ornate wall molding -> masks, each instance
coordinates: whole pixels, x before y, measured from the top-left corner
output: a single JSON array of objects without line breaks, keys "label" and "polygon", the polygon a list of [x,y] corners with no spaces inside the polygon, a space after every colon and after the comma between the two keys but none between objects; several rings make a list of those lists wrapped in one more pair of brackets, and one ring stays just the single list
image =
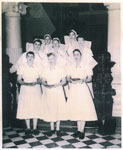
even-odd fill
[{"label": "ornate wall molding", "polygon": [[104,3],[104,7],[105,5],[106,7],[109,11],[112,10],[120,10],[120,3]]},{"label": "ornate wall molding", "polygon": [[27,14],[26,13],[26,9],[28,6],[22,3],[16,2],[18,3],[14,2],[3,2],[2,5],[2,13],[8,12],[12,12],[19,13],[23,15]]}]

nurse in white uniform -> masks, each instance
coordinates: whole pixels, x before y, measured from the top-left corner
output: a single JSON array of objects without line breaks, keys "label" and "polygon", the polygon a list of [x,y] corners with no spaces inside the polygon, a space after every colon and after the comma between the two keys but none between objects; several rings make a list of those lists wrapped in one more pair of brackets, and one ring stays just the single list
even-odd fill
[{"label": "nurse in white uniform", "polygon": [[67,77],[69,84],[68,97],[67,106],[68,116],[68,120],[74,121],[78,121],[77,122],[78,131],[73,134],[74,137],[78,137],[81,139],[83,139],[85,135],[84,132],[85,122],[88,121],[92,121],[97,120],[97,117],[95,108],[92,97],[87,85],[87,82],[91,82],[91,77],[93,74],[92,69],[89,65],[84,63],[83,61],[83,57],[81,52],[79,49],[75,49],[73,52],[73,63],[69,65],[68,66],[67,71],[68,69],[67,75],[68,73],[68,77]]},{"label": "nurse in white uniform", "polygon": [[[18,104],[17,113],[17,118],[20,119],[24,119],[26,123],[27,129],[25,132],[26,135],[34,134],[35,135],[39,134],[39,132],[37,129],[37,122],[41,115],[41,110],[40,112],[42,105],[42,95],[40,85],[40,81],[41,77],[40,77],[42,70],[35,65],[34,62],[35,57],[34,52],[30,51],[26,53],[26,57],[27,61],[24,65],[19,66],[18,70],[17,68],[18,81],[21,86],[20,89]],[[33,131],[31,131],[30,123],[30,119],[33,119]]]},{"label": "nurse in white uniform", "polygon": [[48,54],[47,55],[48,63],[47,67],[44,68],[42,74],[42,79],[43,77],[42,84],[44,85],[43,88],[43,98],[42,96],[43,101],[43,105],[44,107],[42,108],[44,113],[43,120],[49,122],[50,122],[51,128],[51,132],[50,130],[47,134],[48,136],[52,136],[55,132],[55,128],[54,124],[56,121],[56,132],[57,136],[60,136],[60,121],[62,120],[66,120],[66,101],[64,93],[63,86],[66,82],[66,73],[63,67],[61,67],[58,65],[57,64],[57,58],[55,54],[54,53],[50,53]]}]

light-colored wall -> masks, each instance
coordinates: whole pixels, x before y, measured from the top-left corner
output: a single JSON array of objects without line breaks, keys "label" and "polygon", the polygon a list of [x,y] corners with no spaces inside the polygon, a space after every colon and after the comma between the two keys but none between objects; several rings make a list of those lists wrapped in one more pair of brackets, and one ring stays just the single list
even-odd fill
[{"label": "light-colored wall", "polygon": [[116,95],[114,96],[113,97],[114,102],[113,107],[113,116],[121,116],[121,52],[121,19],[121,5],[122,4],[118,3],[107,4],[108,12],[108,50],[111,54],[111,60],[115,62],[116,63],[112,69],[112,73],[113,79],[112,86],[116,91]]}]

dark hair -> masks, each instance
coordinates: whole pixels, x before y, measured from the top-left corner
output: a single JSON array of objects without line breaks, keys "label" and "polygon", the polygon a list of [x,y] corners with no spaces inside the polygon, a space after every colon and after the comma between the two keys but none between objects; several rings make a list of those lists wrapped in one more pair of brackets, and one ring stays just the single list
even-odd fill
[{"label": "dark hair", "polygon": [[30,54],[34,56],[35,58],[35,55],[33,51],[30,51],[26,53],[26,56],[27,58],[28,54]]},{"label": "dark hair", "polygon": [[52,39],[52,38],[50,34],[45,34],[44,37],[45,40],[47,36],[48,37],[51,39]]},{"label": "dark hair", "polygon": [[60,42],[59,38],[53,38],[52,42],[53,41],[57,41],[59,44]]},{"label": "dark hair", "polygon": [[85,38],[81,35],[83,34],[79,34],[77,38],[78,41],[78,38],[83,38],[83,41],[84,39]]},{"label": "dark hair", "polygon": [[35,42],[39,42],[41,46],[42,42],[40,39],[34,39],[33,41],[33,45]]},{"label": "dark hair", "polygon": [[55,56],[55,54],[53,53],[48,53],[47,56],[48,57],[52,56],[51,55]]},{"label": "dark hair", "polygon": [[78,49],[74,49],[73,51],[73,55],[76,51],[79,52],[82,57],[82,54],[80,50]]},{"label": "dark hair", "polygon": [[69,31],[69,35],[72,31],[77,37],[77,32],[76,31],[72,29],[72,30]]}]

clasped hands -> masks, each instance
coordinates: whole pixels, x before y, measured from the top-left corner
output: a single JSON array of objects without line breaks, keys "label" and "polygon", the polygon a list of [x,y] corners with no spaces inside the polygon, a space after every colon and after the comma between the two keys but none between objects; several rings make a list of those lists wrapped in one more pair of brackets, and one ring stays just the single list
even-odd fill
[{"label": "clasped hands", "polygon": [[37,81],[33,82],[26,82],[22,79],[20,79],[18,80],[19,84],[27,86],[34,86],[38,84],[41,84],[41,79],[37,79]]},{"label": "clasped hands", "polygon": [[48,84],[46,80],[42,78],[42,83],[45,87],[50,88],[55,88],[61,85],[60,84],[60,83],[49,85],[51,84]]},{"label": "clasped hands", "polygon": [[70,77],[72,76],[67,76],[67,81],[70,83],[76,84],[77,83],[81,83],[81,84],[85,82],[86,80],[87,79],[74,78]]},{"label": "clasped hands", "polygon": [[29,86],[34,86],[38,83],[36,82],[29,82],[31,83],[25,82],[21,80],[21,81],[18,82],[22,85]]}]

